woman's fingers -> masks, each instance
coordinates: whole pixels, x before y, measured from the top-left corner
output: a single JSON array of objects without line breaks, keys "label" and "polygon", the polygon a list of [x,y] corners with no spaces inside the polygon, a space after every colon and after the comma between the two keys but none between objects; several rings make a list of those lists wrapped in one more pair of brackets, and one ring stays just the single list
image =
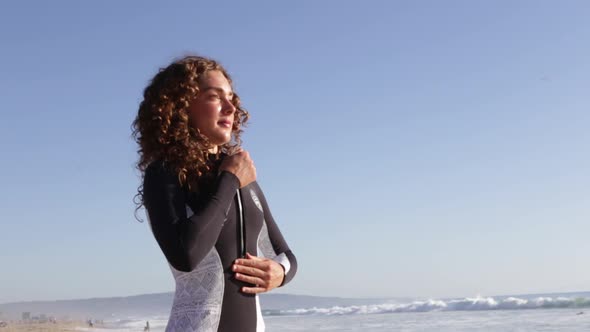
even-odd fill
[{"label": "woman's fingers", "polygon": [[233,271],[236,272],[240,272],[244,274],[257,277],[264,278],[267,273],[263,270],[259,268],[255,267],[247,266],[236,264],[233,267]]},{"label": "woman's fingers", "polygon": [[260,278],[247,275],[239,273],[236,273],[235,278],[241,281],[249,283],[258,287],[265,288],[266,288],[267,284],[265,281]]},{"label": "woman's fingers", "polygon": [[248,294],[255,294],[262,293],[268,291],[266,288],[258,287],[243,287],[242,286],[241,291]]},{"label": "woman's fingers", "polygon": [[256,258],[238,259],[235,261],[235,265],[239,266],[243,266],[254,267],[260,269],[264,269],[268,267],[268,261],[257,257]]}]

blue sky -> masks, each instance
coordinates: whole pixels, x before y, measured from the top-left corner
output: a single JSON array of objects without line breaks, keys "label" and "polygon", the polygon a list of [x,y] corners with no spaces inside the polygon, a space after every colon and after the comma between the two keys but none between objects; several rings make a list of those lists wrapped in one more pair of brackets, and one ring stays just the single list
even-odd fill
[{"label": "blue sky", "polygon": [[589,126],[590,46],[590,5],[585,1],[303,1],[281,4],[272,1],[204,4],[195,1],[159,2],[10,1],[0,6],[0,92],[3,118],[0,122],[1,169],[0,302],[116,296],[173,291],[173,278],[147,224],[135,222],[133,198],[140,178],[133,165],[137,158],[130,127],[147,81],[173,58],[194,52],[219,59],[234,77],[235,88],[253,117],[243,139],[257,166],[258,178],[282,231],[299,260],[299,275],[279,293],[353,297],[444,297],[590,290],[589,240],[590,188]]}]

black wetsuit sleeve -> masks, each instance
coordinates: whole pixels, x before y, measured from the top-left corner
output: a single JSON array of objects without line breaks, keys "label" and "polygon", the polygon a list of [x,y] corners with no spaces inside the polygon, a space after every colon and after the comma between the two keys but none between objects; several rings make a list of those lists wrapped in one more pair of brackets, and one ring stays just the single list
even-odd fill
[{"label": "black wetsuit sleeve", "polygon": [[263,208],[264,217],[267,227],[270,241],[276,254],[279,255],[284,254],[287,258],[289,262],[288,272],[286,267],[282,264],[285,269],[285,277],[280,287],[291,281],[297,272],[297,261],[295,256],[290,249],[272,215],[268,204],[263,192],[258,185],[258,191],[260,195],[261,204]]},{"label": "black wetsuit sleeve", "polygon": [[217,183],[212,195],[208,197],[206,202],[200,202],[199,207],[192,216],[187,216],[185,192],[181,186],[176,176],[159,163],[146,168],[143,191],[144,202],[153,233],[160,247],[168,261],[175,269],[186,272],[193,270],[215,245],[223,226],[224,222],[236,191],[239,187],[239,179],[232,173],[225,171],[221,172],[217,179]]}]

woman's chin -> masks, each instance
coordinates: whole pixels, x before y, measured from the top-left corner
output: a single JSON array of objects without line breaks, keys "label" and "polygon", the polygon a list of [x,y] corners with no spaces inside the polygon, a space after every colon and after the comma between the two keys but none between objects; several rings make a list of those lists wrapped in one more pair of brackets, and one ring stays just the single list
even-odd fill
[{"label": "woman's chin", "polygon": [[210,138],[211,143],[218,146],[224,145],[230,142],[231,140],[231,135],[221,135],[212,139]]}]

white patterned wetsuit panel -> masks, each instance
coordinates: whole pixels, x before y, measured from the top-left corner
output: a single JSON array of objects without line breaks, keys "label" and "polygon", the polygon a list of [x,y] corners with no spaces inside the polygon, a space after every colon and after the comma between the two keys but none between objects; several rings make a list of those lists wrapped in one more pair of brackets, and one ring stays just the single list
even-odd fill
[{"label": "white patterned wetsuit panel", "polygon": [[265,222],[263,222],[262,228],[259,234],[257,244],[258,248],[258,255],[266,258],[273,259],[277,256],[272,246],[269,236],[267,227]]},{"label": "white patterned wetsuit panel", "polygon": [[283,266],[285,270],[285,274],[290,271],[290,261],[284,253],[277,255],[273,247],[269,236],[268,229],[266,225],[266,221],[264,221],[263,225],[258,238],[257,243],[258,255],[267,258],[271,259],[277,262]]},{"label": "white patterned wetsuit panel", "polygon": [[176,290],[169,321],[165,332],[208,332],[217,331],[221,313],[224,286],[223,271],[217,251],[214,246],[195,269],[189,272],[185,272],[179,271],[170,266],[176,283]]},{"label": "white patterned wetsuit panel", "polygon": [[[258,255],[270,259],[274,259],[277,255],[272,246],[269,236],[267,227],[266,222],[263,217],[263,224],[258,237],[257,242]],[[250,192],[252,199],[259,210],[264,213],[263,208],[261,204],[259,199],[254,190],[251,189]]]}]

